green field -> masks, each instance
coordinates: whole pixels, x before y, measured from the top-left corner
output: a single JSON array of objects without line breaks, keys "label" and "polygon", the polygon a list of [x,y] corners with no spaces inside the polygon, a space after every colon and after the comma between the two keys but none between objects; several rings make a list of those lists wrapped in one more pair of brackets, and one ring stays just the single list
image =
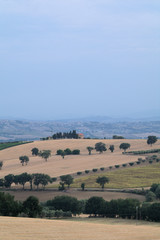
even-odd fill
[{"label": "green field", "polygon": [[17,141],[19,142],[6,142],[0,143],[0,150],[4,150],[4,149],[16,146],[28,143],[32,142],[30,141],[31,142],[26,141],[28,142],[21,141]]},{"label": "green field", "polygon": [[160,183],[160,163],[155,163],[153,164],[144,166],[140,166],[131,168],[120,169],[112,171],[91,175],[75,179],[73,184],[70,186],[79,188],[81,187],[81,183],[85,182],[85,187],[90,188],[95,188],[100,187],[100,185],[96,183],[96,178],[99,176],[105,176],[109,177],[110,182],[104,186],[108,188],[118,189],[129,188],[149,187],[154,183]]}]

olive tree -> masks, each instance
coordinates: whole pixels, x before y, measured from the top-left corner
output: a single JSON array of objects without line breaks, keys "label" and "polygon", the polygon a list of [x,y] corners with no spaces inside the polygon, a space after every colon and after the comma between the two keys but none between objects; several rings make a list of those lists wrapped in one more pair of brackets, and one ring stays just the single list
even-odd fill
[{"label": "olive tree", "polygon": [[104,153],[102,152],[107,151],[106,144],[102,143],[103,142],[99,142],[95,144],[95,147],[96,151],[100,152],[98,153]]}]

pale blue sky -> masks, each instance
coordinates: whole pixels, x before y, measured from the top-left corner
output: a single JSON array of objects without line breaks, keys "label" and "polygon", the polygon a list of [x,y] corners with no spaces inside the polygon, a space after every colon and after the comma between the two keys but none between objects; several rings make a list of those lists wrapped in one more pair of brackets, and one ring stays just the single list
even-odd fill
[{"label": "pale blue sky", "polygon": [[101,116],[129,116],[133,115],[140,116],[144,114],[160,115],[160,0],[154,0],[50,0],[0,0],[0,81],[1,91],[0,98],[1,106],[0,117],[8,117],[45,120],[103,115]]}]

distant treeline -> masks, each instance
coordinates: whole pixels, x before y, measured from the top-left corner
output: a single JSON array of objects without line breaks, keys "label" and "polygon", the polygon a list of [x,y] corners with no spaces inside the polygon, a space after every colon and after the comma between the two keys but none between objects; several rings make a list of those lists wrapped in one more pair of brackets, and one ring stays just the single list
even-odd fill
[{"label": "distant treeline", "polygon": [[56,139],[78,139],[78,135],[76,131],[77,130],[74,130],[69,132],[65,132],[61,133],[63,132],[58,132],[52,135],[51,137],[41,138],[41,140]]}]

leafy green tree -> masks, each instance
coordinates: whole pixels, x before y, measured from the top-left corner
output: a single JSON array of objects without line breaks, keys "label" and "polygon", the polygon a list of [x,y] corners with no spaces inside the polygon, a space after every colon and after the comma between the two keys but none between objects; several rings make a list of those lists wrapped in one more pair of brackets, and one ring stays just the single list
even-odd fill
[{"label": "leafy green tree", "polygon": [[20,156],[19,159],[22,164],[23,167],[25,162],[26,166],[27,165],[29,161],[29,157],[27,156]]},{"label": "leafy green tree", "polygon": [[24,189],[25,183],[30,181],[30,174],[29,174],[25,172],[25,173],[20,174],[18,177],[18,183],[23,186],[23,191]]},{"label": "leafy green tree", "polygon": [[39,154],[39,149],[37,148],[33,148],[31,151],[33,156],[38,156]]},{"label": "leafy green tree", "polygon": [[51,155],[51,150],[44,150],[40,152],[39,155],[43,158],[44,158],[46,162]]},{"label": "leafy green tree", "polygon": [[128,143],[121,143],[119,147],[119,148],[124,150],[125,153],[127,149],[130,148],[130,144]]},{"label": "leafy green tree", "polygon": [[147,202],[151,202],[155,200],[156,198],[155,192],[154,194],[152,191],[149,191],[146,195],[145,197]]},{"label": "leafy green tree", "polygon": [[40,206],[38,198],[34,197],[35,196],[31,196],[27,198],[23,203],[23,207],[24,211],[28,216],[29,217],[33,218],[40,214],[42,211],[42,207]]},{"label": "leafy green tree", "polygon": [[21,204],[14,200],[14,196],[11,195],[7,193],[1,192],[0,193],[0,215],[3,216],[12,216],[16,217],[21,211]]},{"label": "leafy green tree", "polygon": [[80,203],[76,198],[68,196],[57,196],[52,200],[47,201],[47,206],[51,206],[54,207],[55,210],[61,210],[65,212],[70,211],[74,214],[80,214],[81,212],[81,205]]},{"label": "leafy green tree", "polygon": [[0,180],[0,187],[4,187],[4,179],[2,177]]},{"label": "leafy green tree", "polygon": [[1,170],[3,165],[3,161],[0,161],[0,170]]},{"label": "leafy green tree", "polygon": [[99,176],[96,180],[96,183],[101,184],[99,185],[103,188],[101,189],[104,189],[104,185],[109,182],[109,178],[108,178],[104,176],[100,177]]},{"label": "leafy green tree", "polygon": [[68,189],[73,182],[73,178],[74,179],[71,175],[62,175],[64,176],[60,176],[61,182],[65,183],[64,184],[64,185],[68,185]]},{"label": "leafy green tree", "polygon": [[104,153],[102,152],[107,151],[106,144],[102,143],[103,142],[99,142],[95,144],[95,147],[96,151],[100,152],[98,153]]},{"label": "leafy green tree", "polygon": [[104,215],[105,211],[106,203],[105,205],[105,200],[101,197],[92,197],[88,199],[86,203],[85,211],[86,213],[91,215],[92,214],[96,215],[94,216],[99,215]]},{"label": "leafy green tree", "polygon": [[41,174],[39,173],[33,174],[34,177],[33,180],[34,185],[37,186],[37,190],[38,189],[41,182]]},{"label": "leafy green tree", "polygon": [[14,175],[13,174],[9,174],[5,176],[4,179],[4,185],[6,188],[10,188],[12,183],[14,182]]},{"label": "leafy green tree", "polygon": [[45,174],[41,174],[40,184],[42,185],[45,190],[45,186],[49,184],[50,183],[52,183],[52,179],[49,175]]},{"label": "leafy green tree", "polygon": [[147,143],[147,144],[152,146],[152,143],[153,145],[156,141],[157,143],[157,139],[158,140],[156,136],[148,136]]},{"label": "leafy green tree", "polygon": [[89,153],[90,156],[91,154],[91,153],[94,148],[90,146],[88,146],[87,149]]},{"label": "leafy green tree", "polygon": [[109,150],[112,152],[114,152],[114,145],[110,145]]},{"label": "leafy green tree", "polygon": [[154,183],[151,185],[150,191],[154,192],[154,194],[158,186],[160,186],[160,184]]},{"label": "leafy green tree", "polygon": [[158,199],[160,199],[160,185],[158,185],[158,187],[156,189],[155,194]]},{"label": "leafy green tree", "polygon": [[160,220],[160,213],[159,215],[160,211],[160,203],[154,203],[150,205],[148,209],[148,218],[149,220],[159,222]]}]

